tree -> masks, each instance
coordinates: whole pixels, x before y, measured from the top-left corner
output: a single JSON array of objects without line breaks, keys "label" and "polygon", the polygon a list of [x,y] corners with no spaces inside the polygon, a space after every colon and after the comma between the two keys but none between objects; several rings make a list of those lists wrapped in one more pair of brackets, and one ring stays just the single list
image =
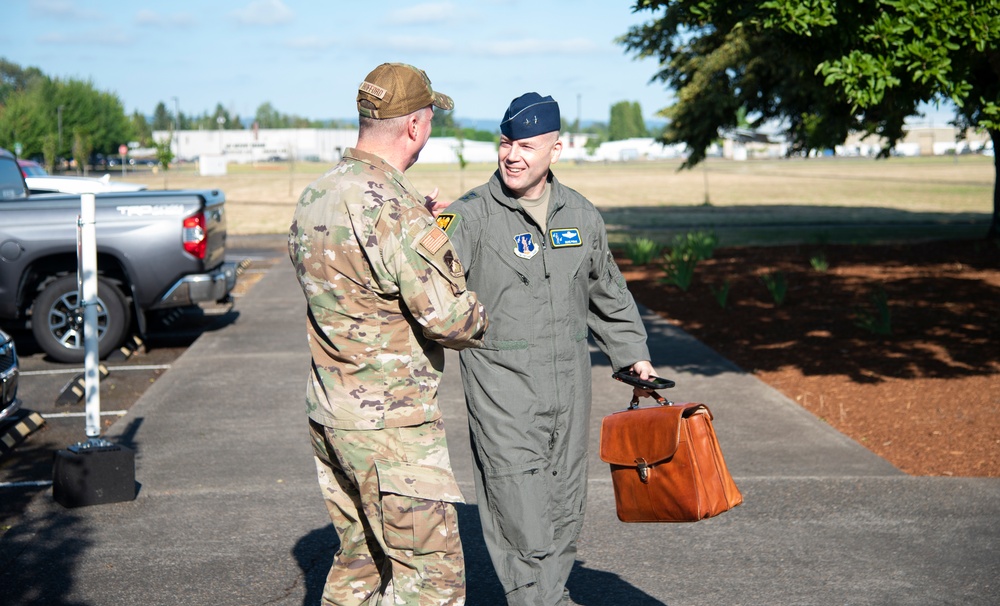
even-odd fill
[{"label": "tree", "polygon": [[156,106],[154,110],[152,124],[152,130],[164,131],[165,130],[170,130],[174,121],[172,115],[167,109],[165,103],[161,101]]},{"label": "tree", "polygon": [[255,120],[261,129],[271,129],[282,128],[286,126],[282,121],[282,117],[276,109],[272,106],[270,102],[266,102],[258,106],[255,116]]},{"label": "tree", "polygon": [[[682,168],[691,168],[704,159],[706,148],[722,129],[734,128],[741,108],[758,123],[775,119],[785,127],[792,153],[832,147],[843,142],[852,131],[885,138],[880,157],[886,157],[904,134],[904,120],[918,113],[919,104],[950,99],[958,108],[954,123],[958,128],[975,127],[988,130],[996,150],[1000,141],[1000,4],[995,0],[751,0],[637,0],[633,10],[657,14],[652,21],[632,28],[618,40],[630,53],[660,59],[660,70],[653,77],[675,90],[678,101],[658,114],[671,120],[660,139],[665,143],[686,143],[691,151]],[[989,237],[1000,239],[1000,189],[995,184],[993,217]],[[1000,184],[1000,163],[994,168]]]},{"label": "tree", "polygon": [[167,173],[175,156],[172,150],[173,134],[171,133],[167,138],[161,141],[153,141],[156,152],[156,157],[160,164],[164,173],[164,187],[166,190]]},{"label": "tree", "polygon": [[[443,110],[435,110],[433,114],[432,123],[432,132],[437,136],[452,136],[457,127],[453,115],[453,110],[449,111]],[[443,133],[449,133],[448,135]]]},{"label": "tree", "polygon": [[73,139],[73,157],[76,164],[76,168],[78,173],[82,170],[83,174],[86,176],[88,172],[89,160],[93,147],[91,141],[91,137],[81,130],[76,130]]},{"label": "tree", "polygon": [[30,86],[33,81],[40,80],[48,80],[38,68],[31,67],[27,68],[22,68],[18,65],[0,57],[0,106],[6,105],[7,100],[10,95],[17,91],[24,90]]},{"label": "tree", "polygon": [[643,118],[640,104],[636,102],[621,101],[611,106],[608,135],[610,141],[621,140],[632,138],[649,136]]},{"label": "tree", "polygon": [[152,133],[153,129],[143,115],[138,111],[134,111],[130,120],[132,136],[130,140],[138,141],[141,147],[148,147],[152,141]]}]

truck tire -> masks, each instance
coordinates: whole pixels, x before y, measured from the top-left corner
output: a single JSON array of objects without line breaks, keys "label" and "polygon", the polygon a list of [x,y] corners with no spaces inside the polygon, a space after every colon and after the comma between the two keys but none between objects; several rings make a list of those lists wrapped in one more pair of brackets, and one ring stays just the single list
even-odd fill
[{"label": "truck tire", "polygon": [[[32,322],[32,332],[40,348],[56,361],[68,363],[82,363],[85,357],[83,315],[83,309],[79,304],[79,295],[76,275],[68,275],[57,279],[46,285],[33,303]],[[101,359],[122,345],[126,337],[131,321],[130,310],[120,290],[111,281],[98,277],[98,352]]]}]

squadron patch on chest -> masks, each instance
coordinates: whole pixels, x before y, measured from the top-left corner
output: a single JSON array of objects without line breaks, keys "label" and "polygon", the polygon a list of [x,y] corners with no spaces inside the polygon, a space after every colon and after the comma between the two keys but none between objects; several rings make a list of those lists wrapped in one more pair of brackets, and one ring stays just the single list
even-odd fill
[{"label": "squadron patch on chest", "polygon": [[574,247],[578,247],[582,245],[582,240],[579,229],[575,228],[560,228],[558,229],[552,229],[548,231],[551,244],[553,248]]},{"label": "squadron patch on chest", "polygon": [[538,245],[533,242],[532,235],[531,233],[524,233],[514,236],[515,243],[514,254],[519,257],[525,259],[530,259],[538,253],[539,249]]}]

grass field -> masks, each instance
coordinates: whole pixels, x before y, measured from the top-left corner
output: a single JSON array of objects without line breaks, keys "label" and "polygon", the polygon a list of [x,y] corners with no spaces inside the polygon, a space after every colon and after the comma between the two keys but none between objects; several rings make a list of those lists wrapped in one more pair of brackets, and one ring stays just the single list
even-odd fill
[{"label": "grass field", "polygon": [[[984,233],[990,219],[994,182],[994,158],[978,156],[943,156],[881,160],[862,158],[831,158],[734,161],[712,159],[692,170],[678,171],[679,162],[559,163],[553,169],[563,183],[581,192],[603,211],[613,241],[620,242],[626,235],[643,235],[666,242],[676,233],[701,229],[716,231],[722,245],[817,241],[863,242],[923,238],[975,237]],[[166,172],[129,174],[123,180],[146,183],[150,189],[211,188],[226,192],[231,234],[284,233],[301,189],[330,167],[324,164],[296,163],[292,164],[230,165],[227,176],[199,177],[192,166],[183,166]],[[463,172],[457,165],[415,165],[406,175],[425,194],[438,187],[440,200],[454,199],[472,187],[487,180],[496,167],[491,164],[469,164]]]}]

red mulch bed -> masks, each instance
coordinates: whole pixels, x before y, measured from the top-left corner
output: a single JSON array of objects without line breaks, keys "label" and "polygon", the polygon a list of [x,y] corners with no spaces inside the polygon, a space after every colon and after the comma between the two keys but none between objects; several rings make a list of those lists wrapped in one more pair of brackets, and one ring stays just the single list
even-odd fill
[{"label": "red mulch bed", "polygon": [[[1000,477],[1000,249],[984,240],[864,246],[824,245],[716,249],[712,259],[699,262],[687,293],[660,280],[666,275],[661,266],[634,267],[625,257],[618,260],[635,298],[902,470],[913,475]],[[876,334],[859,325],[879,317],[874,295],[883,292],[890,315],[890,334]],[[778,272],[784,275],[788,290],[779,306],[761,276]],[[715,294],[726,281],[730,285],[725,307],[721,306]],[[822,255],[829,264],[827,271],[817,271],[809,261]]]}]

